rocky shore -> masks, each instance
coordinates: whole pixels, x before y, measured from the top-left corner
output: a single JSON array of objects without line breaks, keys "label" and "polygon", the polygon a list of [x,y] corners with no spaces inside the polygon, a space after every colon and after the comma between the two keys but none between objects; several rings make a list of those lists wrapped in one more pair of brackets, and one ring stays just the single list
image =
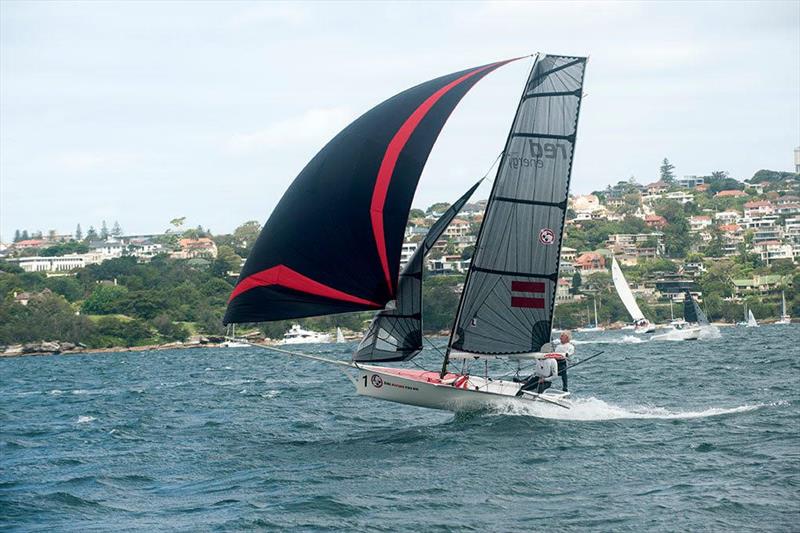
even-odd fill
[{"label": "rocky shore", "polygon": [[[44,341],[4,346],[0,345],[0,357],[37,356],[68,354],[129,352],[151,351],[156,350],[224,347],[225,337],[195,337],[186,342],[175,342],[128,347],[120,346],[104,348],[93,348],[80,344],[58,341]],[[270,339],[253,339],[249,341],[255,344],[262,344],[269,345],[275,343]]]}]

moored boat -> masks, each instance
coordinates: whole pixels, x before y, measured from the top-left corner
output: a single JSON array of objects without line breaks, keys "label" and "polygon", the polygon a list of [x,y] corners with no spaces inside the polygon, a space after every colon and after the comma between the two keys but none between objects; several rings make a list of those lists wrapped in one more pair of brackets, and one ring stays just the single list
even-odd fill
[{"label": "moored boat", "polygon": [[323,333],[303,329],[299,324],[293,324],[290,329],[290,330],[285,333],[281,342],[282,345],[306,344],[323,343],[327,343],[331,341],[331,334]]}]

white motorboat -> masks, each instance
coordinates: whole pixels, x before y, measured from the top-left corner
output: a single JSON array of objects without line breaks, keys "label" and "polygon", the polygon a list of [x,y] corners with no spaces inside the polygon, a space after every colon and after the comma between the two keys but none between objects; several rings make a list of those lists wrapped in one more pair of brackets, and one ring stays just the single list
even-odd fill
[{"label": "white motorboat", "polygon": [[290,330],[285,333],[281,344],[284,345],[306,344],[327,343],[331,342],[331,335],[326,333],[322,333],[303,329],[299,324],[293,324],[290,329]]},{"label": "white motorboat", "polygon": [[662,333],[655,334],[650,337],[650,341],[678,341],[699,340],[701,333],[701,326],[692,326],[683,321],[673,321],[667,329]]},{"label": "white motorboat", "polygon": [[650,337],[650,341],[677,341],[700,340],[704,329],[709,330],[714,328],[709,322],[705,314],[687,289],[684,294],[684,319],[673,319],[667,329],[662,333],[656,334]]},{"label": "white motorboat", "polygon": [[[568,393],[537,388],[538,392],[523,390],[523,384],[505,378],[508,363],[548,356],[558,272],[586,57],[536,55],[501,155],[448,344],[439,371],[391,368],[374,363],[408,361],[422,351],[422,272],[425,256],[478,185],[468,191],[436,221],[401,272],[399,259],[405,226],[420,174],[444,122],[466,91],[484,76],[509,60],[445,75],[414,87],[368,111],[327,144],[301,172],[275,208],[249,256],[229,300],[225,323],[271,321],[367,310],[378,311],[351,361],[338,361],[314,355],[267,347],[276,351],[338,366],[348,375],[360,395],[435,409],[470,410],[507,402],[531,402],[569,409]],[[297,326],[293,326],[284,343],[315,342]]]}]

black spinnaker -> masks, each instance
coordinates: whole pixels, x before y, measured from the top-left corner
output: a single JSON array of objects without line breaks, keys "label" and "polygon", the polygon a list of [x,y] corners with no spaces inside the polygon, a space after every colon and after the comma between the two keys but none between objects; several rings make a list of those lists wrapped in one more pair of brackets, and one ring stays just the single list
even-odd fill
[{"label": "black spinnaker", "polygon": [[700,325],[708,325],[709,322],[706,316],[698,304],[693,298],[689,291],[685,291],[684,296],[684,320],[689,323],[696,323]]},{"label": "black spinnaker", "polygon": [[385,101],[361,116],[330,141],[298,175],[274,210],[251,251],[229,300],[224,323],[269,321],[381,308],[395,298],[401,248],[410,207],[419,178],[434,143],[451,112],[470,88],[488,73],[512,60],[507,60],[450,74],[415,86]]},{"label": "black spinnaker", "polygon": [[561,246],[586,59],[581,57],[570,57],[546,55],[538,58],[531,71],[514,120],[488,203],[448,348],[448,356],[453,352],[466,352],[470,354],[515,354],[537,352],[550,338]]},{"label": "black spinnaker", "polygon": [[430,250],[440,237],[480,184],[482,180],[472,187],[463,195],[433,224],[401,273],[398,285],[397,296],[394,305],[379,312],[372,321],[367,332],[352,359],[358,362],[381,362],[410,360],[423,349],[422,320],[422,279],[424,260]]}]

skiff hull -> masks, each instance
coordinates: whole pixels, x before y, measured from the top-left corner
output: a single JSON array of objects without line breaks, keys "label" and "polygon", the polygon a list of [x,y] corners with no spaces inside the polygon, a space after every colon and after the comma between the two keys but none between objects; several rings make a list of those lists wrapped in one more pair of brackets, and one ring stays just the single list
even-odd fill
[{"label": "skiff hull", "polygon": [[438,379],[438,373],[361,365],[358,369],[358,373],[355,383],[358,394],[388,401],[428,408],[452,411],[470,411],[481,410],[517,401],[524,402],[551,403],[568,409],[571,405],[566,398],[570,393],[554,392],[547,392],[541,395],[527,394],[522,397],[516,396],[521,384],[507,381],[493,380],[487,381],[483,378],[448,374],[443,381]]}]

